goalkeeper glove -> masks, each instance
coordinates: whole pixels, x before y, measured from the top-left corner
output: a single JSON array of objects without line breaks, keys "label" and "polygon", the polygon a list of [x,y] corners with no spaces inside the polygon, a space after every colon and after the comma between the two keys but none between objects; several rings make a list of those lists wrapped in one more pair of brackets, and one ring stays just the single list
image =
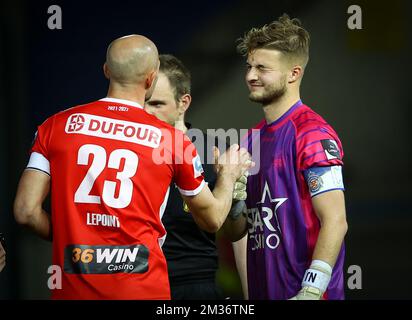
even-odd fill
[{"label": "goalkeeper glove", "polygon": [[233,196],[233,200],[238,201],[242,200],[246,200],[247,196],[246,188],[248,172],[247,171],[237,180],[236,181],[234,187]]},{"label": "goalkeeper glove", "polygon": [[245,213],[245,211],[246,205],[244,201],[247,197],[246,187],[248,172],[247,170],[235,183],[234,187],[233,196],[233,201],[231,209],[229,213],[229,218],[230,216],[232,220],[234,220],[238,219],[241,215]]},{"label": "goalkeeper glove", "polygon": [[302,283],[302,288],[297,295],[291,298],[290,300],[321,300],[323,295],[327,288],[331,278],[332,271],[332,267],[327,263],[323,261],[319,260],[313,260],[309,269],[306,270]]}]

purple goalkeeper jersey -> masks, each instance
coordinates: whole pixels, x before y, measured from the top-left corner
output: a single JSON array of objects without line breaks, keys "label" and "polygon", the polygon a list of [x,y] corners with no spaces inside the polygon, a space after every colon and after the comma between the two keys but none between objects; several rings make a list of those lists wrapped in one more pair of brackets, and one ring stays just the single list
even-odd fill
[{"label": "purple goalkeeper jersey", "polygon": [[[312,205],[311,192],[322,186],[322,180],[308,171],[314,168],[341,167],[343,154],[341,143],[335,131],[316,113],[299,100],[281,118],[269,124],[264,120],[249,132],[244,142],[256,163],[258,172],[249,176],[247,187],[248,240],[247,251],[248,288],[250,299],[288,299],[296,295],[300,289],[305,271],[310,265],[320,228],[320,223]],[[324,295],[324,299],[344,299],[344,278],[343,273],[344,253],[343,245],[336,262],[328,288]]]}]

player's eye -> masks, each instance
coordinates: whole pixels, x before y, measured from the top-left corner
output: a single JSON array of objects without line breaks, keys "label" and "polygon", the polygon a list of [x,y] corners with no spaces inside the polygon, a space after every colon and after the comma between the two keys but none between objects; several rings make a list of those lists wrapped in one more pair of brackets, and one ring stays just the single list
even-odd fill
[{"label": "player's eye", "polygon": [[156,102],[156,101],[154,102],[148,102],[148,105],[151,107],[156,108],[160,108],[165,104],[161,102]]}]

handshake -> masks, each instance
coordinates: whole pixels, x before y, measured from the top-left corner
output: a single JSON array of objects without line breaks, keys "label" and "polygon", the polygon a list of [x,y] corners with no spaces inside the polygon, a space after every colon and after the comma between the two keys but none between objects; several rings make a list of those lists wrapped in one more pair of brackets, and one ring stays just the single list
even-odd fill
[{"label": "handshake", "polygon": [[221,157],[218,148],[214,148],[215,169],[216,173],[224,169],[225,164],[229,167],[231,167],[231,171],[235,173],[233,176],[238,178],[234,183],[234,187],[232,197],[233,200],[231,209],[229,213],[229,217],[234,220],[238,219],[243,214],[246,205],[244,201],[247,197],[246,185],[247,183],[247,178],[249,174],[248,170],[255,165],[246,149],[242,148],[235,144],[230,147]]},{"label": "handshake", "polygon": [[[248,169],[254,166],[254,164],[251,160],[251,157],[247,150],[238,146],[240,145],[234,144],[221,156],[218,148],[214,146],[214,151],[215,170],[218,174],[225,165],[232,168],[232,172],[236,172],[235,176],[238,177],[234,185],[233,196],[233,200],[238,201],[242,201],[246,200],[247,196],[246,188],[248,173]],[[236,170],[233,170],[235,168],[236,166]]]}]

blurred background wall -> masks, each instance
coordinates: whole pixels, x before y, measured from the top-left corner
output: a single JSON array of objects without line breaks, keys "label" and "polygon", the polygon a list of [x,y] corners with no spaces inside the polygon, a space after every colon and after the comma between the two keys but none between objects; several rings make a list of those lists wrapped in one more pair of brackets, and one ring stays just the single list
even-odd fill
[{"label": "blurred background wall", "polygon": [[[347,299],[411,299],[412,242],[409,238],[412,233],[411,184],[412,175],[411,162],[412,149],[410,120],[412,116],[410,90],[412,31],[412,4],[406,0],[378,1],[367,0],[307,1],[226,0],[145,2],[119,0],[114,2],[46,1],[1,0],[0,7],[0,229],[7,236],[7,266],[0,276],[0,298],[48,299],[47,268],[51,263],[51,245],[16,225],[12,216],[12,204],[19,177],[28,160],[28,152],[36,127],[55,112],[106,96],[107,83],[102,73],[106,47],[114,38],[133,33],[145,34],[156,43],[161,53],[173,53],[192,70],[193,100],[187,119],[199,128],[250,128],[263,117],[260,106],[249,101],[244,79],[245,61],[236,51],[236,40],[252,27],[270,22],[285,12],[300,19],[311,35],[311,57],[302,85],[302,100],[324,117],[335,129],[342,140],[345,152],[345,181],[349,231],[346,238],[347,250],[346,266],[357,265],[362,269],[362,290],[347,290]],[[239,286],[227,242],[220,237],[221,267],[219,279],[228,296],[239,297]],[[347,9],[352,4],[360,5],[363,15],[363,30],[349,30]],[[63,15],[61,30],[50,30],[47,25],[49,5],[60,5]]]}]

